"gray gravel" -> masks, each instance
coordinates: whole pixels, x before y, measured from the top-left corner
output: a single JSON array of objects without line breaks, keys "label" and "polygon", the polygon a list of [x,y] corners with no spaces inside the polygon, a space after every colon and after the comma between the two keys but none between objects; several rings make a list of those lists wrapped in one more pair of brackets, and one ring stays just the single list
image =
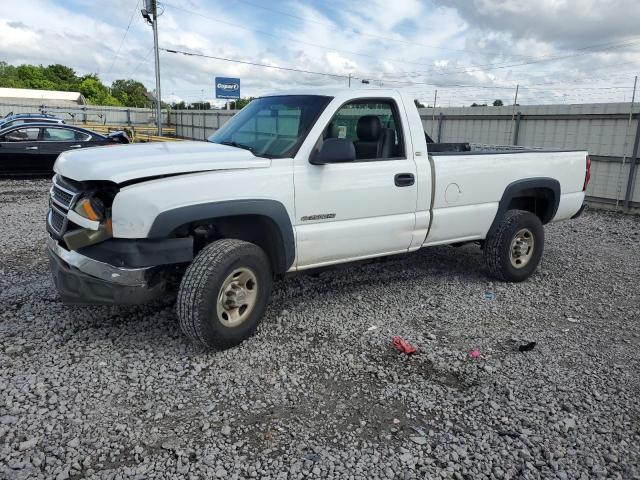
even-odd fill
[{"label": "gray gravel", "polygon": [[[0,299],[4,308],[0,314],[0,478],[471,478],[640,478],[640,218],[592,212],[577,220],[547,227],[547,246],[542,266],[533,278],[522,284],[493,283],[482,274],[481,251],[476,246],[439,247],[371,263],[291,278],[277,285],[268,313],[255,336],[235,349],[211,354],[194,348],[180,334],[171,300],[145,307],[67,307],[60,303],[50,280],[43,250],[47,181],[0,181]],[[390,337],[400,334],[420,350],[410,359],[392,350]],[[532,340],[538,343],[532,351],[521,354],[516,347]],[[468,353],[475,348],[481,352],[475,361]]]}]

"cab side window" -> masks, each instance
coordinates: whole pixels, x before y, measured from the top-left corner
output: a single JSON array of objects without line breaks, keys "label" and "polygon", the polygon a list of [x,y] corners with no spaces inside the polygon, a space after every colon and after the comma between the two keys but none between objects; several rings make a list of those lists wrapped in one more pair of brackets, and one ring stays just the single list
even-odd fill
[{"label": "cab side window", "polygon": [[351,140],[354,145],[356,153],[356,161],[362,161],[381,160],[399,158],[405,158],[404,143],[397,108],[393,100],[381,99],[368,99],[350,102],[342,106],[336,113],[323,133],[323,139],[332,138],[339,138]]}]

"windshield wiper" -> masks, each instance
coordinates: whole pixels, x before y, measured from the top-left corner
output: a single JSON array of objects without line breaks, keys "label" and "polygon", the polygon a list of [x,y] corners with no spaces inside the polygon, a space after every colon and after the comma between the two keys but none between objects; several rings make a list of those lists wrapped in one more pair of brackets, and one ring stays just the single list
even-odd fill
[{"label": "windshield wiper", "polygon": [[253,147],[233,141],[222,141],[218,143],[229,146],[231,146],[251,151],[253,154],[254,152],[254,147]]}]

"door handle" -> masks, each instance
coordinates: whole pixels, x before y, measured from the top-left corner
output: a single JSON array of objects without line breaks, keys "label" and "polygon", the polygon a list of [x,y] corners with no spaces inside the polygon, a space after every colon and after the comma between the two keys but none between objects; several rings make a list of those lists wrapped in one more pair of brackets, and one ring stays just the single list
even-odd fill
[{"label": "door handle", "polygon": [[38,146],[28,146],[30,147],[25,147],[25,150],[38,150]]},{"label": "door handle", "polygon": [[77,145],[73,145],[68,148],[80,148],[83,146],[79,144]]},{"label": "door handle", "polygon": [[399,173],[394,176],[394,182],[396,186],[401,187],[410,186],[414,185],[415,181],[415,176],[411,173]]}]

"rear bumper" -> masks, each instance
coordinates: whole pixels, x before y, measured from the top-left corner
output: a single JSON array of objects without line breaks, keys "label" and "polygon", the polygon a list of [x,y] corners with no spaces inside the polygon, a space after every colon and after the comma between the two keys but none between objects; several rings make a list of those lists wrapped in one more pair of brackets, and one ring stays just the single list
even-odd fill
[{"label": "rear bumper", "polygon": [[588,208],[586,203],[583,203],[579,210],[571,217],[571,219],[575,219],[581,216],[586,209]]},{"label": "rear bumper", "polygon": [[165,290],[165,281],[159,277],[154,280],[153,267],[135,268],[120,268],[62,248],[53,238],[47,238],[47,251],[54,283],[63,301],[72,304],[143,304],[155,299],[162,295]]}]

